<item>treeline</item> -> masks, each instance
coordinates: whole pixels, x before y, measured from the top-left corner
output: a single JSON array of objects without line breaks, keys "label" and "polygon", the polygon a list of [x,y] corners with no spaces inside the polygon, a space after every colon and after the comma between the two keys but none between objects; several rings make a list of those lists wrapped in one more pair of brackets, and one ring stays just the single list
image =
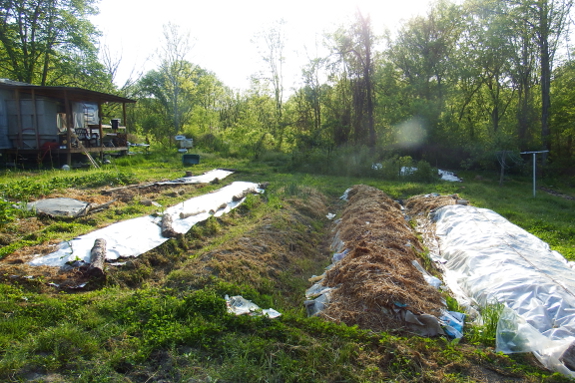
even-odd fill
[{"label": "treeline", "polygon": [[[139,134],[156,143],[168,146],[175,135],[184,134],[195,138],[195,144],[230,155],[257,156],[272,152],[292,153],[294,161],[308,162],[324,158],[335,152],[360,153],[371,161],[406,155],[445,167],[493,166],[501,156],[528,150],[549,150],[548,163],[562,170],[570,168],[575,156],[573,116],[575,64],[569,60],[568,32],[572,0],[468,0],[460,4],[440,0],[423,16],[414,17],[386,36],[375,36],[369,16],[358,13],[352,23],[325,36],[325,44],[330,50],[324,57],[311,58],[302,70],[301,85],[296,89],[285,90],[282,68],[285,63],[283,26],[280,22],[257,37],[266,71],[253,77],[251,89],[241,92],[233,91],[220,82],[215,74],[186,60],[189,48],[187,37],[174,25],[165,26],[165,49],[158,54],[159,66],[116,92],[140,100],[130,112],[130,117]],[[11,1],[1,1],[0,75],[25,82],[80,86],[108,92],[118,62],[96,60],[96,34],[85,17],[93,11],[93,1],[33,1],[39,7],[44,3],[50,12],[31,12],[29,17]],[[25,47],[29,41],[22,34],[22,23],[29,28],[34,26],[46,31],[33,54]],[[77,26],[64,25],[58,14],[74,14]],[[32,2],[20,1],[29,8]],[[31,15],[44,15],[36,20]]]}]

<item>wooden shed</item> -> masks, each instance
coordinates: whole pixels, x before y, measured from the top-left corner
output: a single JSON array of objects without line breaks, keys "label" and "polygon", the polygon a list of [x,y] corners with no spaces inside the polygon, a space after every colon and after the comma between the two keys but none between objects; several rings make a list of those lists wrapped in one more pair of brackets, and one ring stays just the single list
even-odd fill
[{"label": "wooden shed", "polygon": [[[0,78],[0,149],[8,156],[14,155],[33,156],[38,159],[44,158],[47,154],[66,157],[66,162],[71,165],[73,154],[80,153],[90,156],[95,153],[101,156],[106,152],[125,152],[129,150],[127,138],[127,127],[120,122],[126,122],[126,105],[137,101],[117,96],[74,87],[38,86]],[[122,116],[110,120],[109,125],[102,121],[102,105],[106,103],[117,103],[122,105]]]}]

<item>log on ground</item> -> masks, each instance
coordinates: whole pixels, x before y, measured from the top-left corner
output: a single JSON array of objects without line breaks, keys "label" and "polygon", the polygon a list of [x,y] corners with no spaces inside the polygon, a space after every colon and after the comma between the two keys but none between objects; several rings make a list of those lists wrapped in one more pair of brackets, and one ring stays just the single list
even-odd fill
[{"label": "log on ground", "polygon": [[172,238],[177,237],[178,233],[173,229],[173,222],[172,217],[168,214],[164,214],[162,218],[161,225],[161,235],[166,238]]},{"label": "log on ground", "polygon": [[95,240],[93,248],[91,249],[90,264],[88,270],[88,274],[92,276],[100,277],[104,276],[104,264],[106,256],[106,239],[99,238]]}]

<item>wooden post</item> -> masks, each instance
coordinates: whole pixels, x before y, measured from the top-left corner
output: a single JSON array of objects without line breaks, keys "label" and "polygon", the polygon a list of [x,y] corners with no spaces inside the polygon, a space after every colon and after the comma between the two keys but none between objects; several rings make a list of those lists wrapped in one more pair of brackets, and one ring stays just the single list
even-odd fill
[{"label": "wooden post", "polygon": [[127,136],[128,131],[127,128],[126,111],[126,102],[122,103],[123,115],[123,119],[125,128],[125,132]]},{"label": "wooden post", "polygon": [[105,239],[99,238],[95,240],[93,248],[91,249],[90,264],[88,270],[88,274],[92,276],[99,277],[104,276],[104,264],[106,256],[106,243]]},{"label": "wooden post", "polygon": [[35,91],[33,88],[31,92],[32,97],[33,109],[34,116],[33,117],[33,127],[35,132],[36,138],[36,149],[40,149],[40,138],[38,128],[38,120],[37,107],[36,100]]},{"label": "wooden post", "polygon": [[[99,137],[100,143],[99,147],[102,148],[104,146],[103,143],[103,136],[102,117],[101,118],[102,114],[101,102],[102,101],[98,100],[98,110],[99,130]],[[100,152],[100,159],[103,160],[103,151],[101,148]]]},{"label": "wooden post", "polygon": [[15,91],[16,113],[17,113],[18,135],[18,146],[19,148],[23,148],[23,126],[21,113],[20,94],[19,90],[16,87]]},{"label": "wooden post", "polygon": [[71,157],[72,159],[71,152],[71,140],[72,136],[71,131],[73,124],[73,119],[72,112],[69,101],[67,92],[65,90],[64,93],[65,107],[66,115],[67,137],[67,162],[68,166],[71,166]]}]

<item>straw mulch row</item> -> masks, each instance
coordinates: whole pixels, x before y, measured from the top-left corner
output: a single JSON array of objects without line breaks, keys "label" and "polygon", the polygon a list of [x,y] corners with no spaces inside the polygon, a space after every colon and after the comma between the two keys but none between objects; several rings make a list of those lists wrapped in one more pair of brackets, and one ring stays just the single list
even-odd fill
[{"label": "straw mulch row", "polygon": [[330,302],[326,309],[319,314],[324,318],[377,331],[387,331],[404,327],[399,311],[408,310],[415,314],[425,313],[437,316],[443,307],[441,296],[437,289],[429,285],[418,270],[413,266],[412,261],[420,259],[418,255],[423,249],[401,210],[401,206],[378,189],[363,185],[356,185],[348,193],[348,203],[336,228],[336,236],[344,243],[343,248],[350,252],[327,272],[322,284],[334,288],[331,293]]},{"label": "straw mulch row", "polygon": [[461,199],[458,194],[446,195],[429,194],[425,195],[420,195],[409,198],[405,203],[405,207],[408,214],[413,217],[418,216],[423,216],[426,218],[431,211],[447,205],[460,204],[468,205],[468,201]]}]

